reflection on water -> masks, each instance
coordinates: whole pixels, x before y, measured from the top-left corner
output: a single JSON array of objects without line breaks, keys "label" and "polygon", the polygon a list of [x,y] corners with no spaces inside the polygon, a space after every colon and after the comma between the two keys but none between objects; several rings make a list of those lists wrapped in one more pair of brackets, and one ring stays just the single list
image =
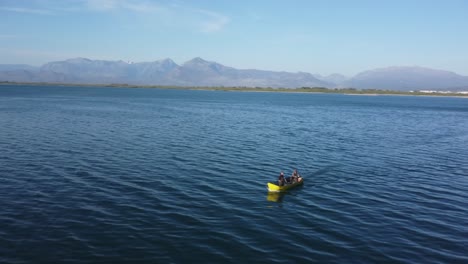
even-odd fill
[{"label": "reflection on water", "polygon": [[282,202],[283,198],[286,193],[284,192],[268,192],[267,196],[267,200],[273,202]]}]

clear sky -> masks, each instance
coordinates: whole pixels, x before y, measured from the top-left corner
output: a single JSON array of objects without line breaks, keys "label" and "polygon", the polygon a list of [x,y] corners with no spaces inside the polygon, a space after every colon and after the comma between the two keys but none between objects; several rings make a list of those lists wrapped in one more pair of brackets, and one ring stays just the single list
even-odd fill
[{"label": "clear sky", "polygon": [[196,57],[242,69],[278,70],[295,72],[299,71],[322,74],[340,73],[350,76],[368,69],[391,66],[419,66],[452,71],[468,76],[468,1],[462,0],[251,0],[29,0],[0,0],[0,64],[21,63],[40,65],[46,62],[76,57],[141,62],[170,58],[179,64]]}]

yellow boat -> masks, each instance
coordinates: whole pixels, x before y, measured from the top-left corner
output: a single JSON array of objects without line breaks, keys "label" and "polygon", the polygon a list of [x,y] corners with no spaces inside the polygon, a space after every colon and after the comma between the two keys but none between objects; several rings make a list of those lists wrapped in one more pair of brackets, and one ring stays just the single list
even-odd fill
[{"label": "yellow boat", "polygon": [[302,185],[304,181],[302,177],[299,177],[297,182],[293,183],[285,183],[285,185],[281,186],[278,185],[270,182],[267,183],[268,190],[271,192],[283,192],[288,190],[296,186]]}]

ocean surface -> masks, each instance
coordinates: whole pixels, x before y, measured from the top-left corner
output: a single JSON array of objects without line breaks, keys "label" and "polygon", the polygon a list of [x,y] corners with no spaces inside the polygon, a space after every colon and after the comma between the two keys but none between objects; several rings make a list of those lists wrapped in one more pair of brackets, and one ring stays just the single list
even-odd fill
[{"label": "ocean surface", "polygon": [[[400,96],[364,96],[320,94],[237,92],[82,87],[14,86],[2,85],[0,89],[0,263],[468,263],[468,98]],[[270,194],[266,188],[267,182],[276,180],[281,169],[288,176],[295,167],[304,176],[305,184],[284,194]]]}]

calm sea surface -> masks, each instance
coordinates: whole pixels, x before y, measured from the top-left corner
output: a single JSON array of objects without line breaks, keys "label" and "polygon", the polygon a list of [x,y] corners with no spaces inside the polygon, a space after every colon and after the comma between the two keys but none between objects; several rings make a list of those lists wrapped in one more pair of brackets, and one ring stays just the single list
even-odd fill
[{"label": "calm sea surface", "polygon": [[[316,94],[229,92],[110,88],[0,86],[0,263],[418,263],[468,263],[468,99],[460,98],[394,96],[360,96]],[[268,194],[265,183],[276,180],[281,169],[289,175],[295,167],[305,178],[305,184],[283,195]]]}]

